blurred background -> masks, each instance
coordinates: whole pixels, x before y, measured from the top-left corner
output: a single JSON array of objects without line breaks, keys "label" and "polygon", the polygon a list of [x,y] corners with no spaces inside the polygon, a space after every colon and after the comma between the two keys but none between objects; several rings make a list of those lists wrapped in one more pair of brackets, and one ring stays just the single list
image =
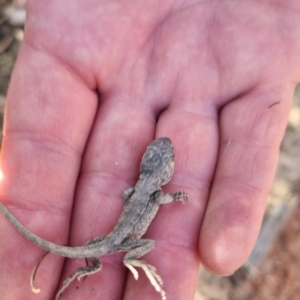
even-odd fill
[{"label": "blurred background", "polygon": [[[282,144],[276,176],[269,197],[261,232],[255,247],[247,262],[230,277],[221,277],[210,274],[201,268],[198,287],[194,300],[293,300],[300,299],[300,193],[300,84],[295,90],[293,105]],[[24,29],[24,22],[26,14],[26,0],[0,0],[0,124],[2,129],[5,99],[13,66],[23,39]]]}]

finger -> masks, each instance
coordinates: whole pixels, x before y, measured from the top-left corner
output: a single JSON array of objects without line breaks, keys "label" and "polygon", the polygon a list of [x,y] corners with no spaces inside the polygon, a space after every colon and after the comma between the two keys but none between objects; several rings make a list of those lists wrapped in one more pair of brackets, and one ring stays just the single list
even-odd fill
[{"label": "finger", "polygon": [[[72,72],[64,65],[49,55],[32,48],[25,43],[22,48],[12,78],[7,100],[4,130],[4,136],[1,155],[1,168],[4,176],[0,186],[0,198],[9,208],[16,218],[30,230],[41,237],[59,244],[67,244],[70,215],[74,190],[80,166],[81,157],[97,106],[97,95],[89,89],[79,75]],[[42,252],[23,238],[0,216],[1,240],[6,242],[1,244],[0,255],[2,259],[0,277],[0,293],[4,298],[17,299],[32,299],[29,282],[30,276]],[[36,284],[43,289],[39,299],[48,299],[55,289],[62,261],[50,255],[42,265],[47,266],[47,270],[42,266],[36,277]]]},{"label": "finger", "polygon": [[[157,127],[157,137],[166,136],[170,137],[175,147],[175,171],[170,183],[162,189],[166,192],[175,192],[181,190],[187,191],[191,195],[192,201],[183,205],[179,202],[161,205],[157,215],[147,231],[145,237],[155,240],[155,248],[141,259],[154,266],[164,282],[163,287],[167,295],[167,299],[193,299],[197,283],[199,270],[198,239],[199,229],[204,212],[209,191],[210,182],[216,157],[216,149],[218,138],[216,122],[217,116],[213,108],[204,107],[202,103],[188,103],[182,102],[173,103],[160,115]],[[137,283],[129,273],[125,299],[142,298],[148,295],[148,299],[159,299],[159,297],[142,270],[138,270],[140,277]]]},{"label": "finger", "polygon": [[[155,124],[155,114],[148,106],[139,101],[126,101],[112,97],[100,99],[102,103],[97,115],[84,156],[77,192],[71,231],[71,245],[81,245],[95,237],[106,235],[111,232],[117,221],[124,206],[122,195],[124,190],[135,185],[138,178],[140,160],[148,143],[153,139]],[[83,299],[92,295],[97,298],[121,299],[124,291],[124,287],[127,271],[122,262],[123,254],[116,253],[99,257],[103,265],[102,271],[88,277],[81,286],[77,289],[78,284],[71,284],[64,293],[64,297],[71,299],[75,294],[78,299]],[[85,262],[67,261],[62,280],[75,270]]]},{"label": "finger", "polygon": [[220,121],[220,151],[211,193],[200,235],[200,250],[202,262],[212,271],[219,274],[230,274],[238,268],[248,257],[255,243],[259,230],[267,196],[275,171],[279,149],[279,145],[284,132],[292,95],[292,87],[287,90],[272,88],[257,89],[240,98],[233,101],[226,105],[221,112]]}]

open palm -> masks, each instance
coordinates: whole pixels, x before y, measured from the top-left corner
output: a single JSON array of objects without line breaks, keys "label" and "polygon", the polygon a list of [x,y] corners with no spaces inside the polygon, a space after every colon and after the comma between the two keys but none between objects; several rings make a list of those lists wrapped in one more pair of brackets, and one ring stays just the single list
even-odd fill
[{"label": "open palm", "polygon": [[[59,244],[81,245],[92,238],[109,233],[114,226],[123,208],[122,192],[136,182],[141,157],[147,144],[156,137],[166,136],[172,139],[176,152],[175,174],[164,191],[186,190],[192,197],[192,201],[184,206],[174,203],[162,207],[145,235],[157,241],[155,249],[145,256],[145,260],[156,267],[163,280],[168,299],[175,300],[192,299],[196,288],[200,261],[216,274],[231,274],[244,262],[254,245],[261,222],[265,201],[275,170],[279,146],[285,128],[294,86],[300,79],[300,7],[298,1],[242,1],[117,1],[55,0],[49,1],[31,0],[28,4],[28,14],[24,41],[12,78],[7,100],[1,167],[4,175],[0,188],[0,198],[26,227],[43,238]],[[53,299],[60,282],[77,268],[85,264],[84,260],[67,260],[64,265],[63,259],[49,254],[37,273],[36,285],[43,291],[36,297],[31,293],[29,282],[30,274],[43,252],[19,235],[1,215],[0,220],[0,295],[5,299]],[[74,283],[62,294],[61,299],[125,299],[161,299],[141,271],[138,283],[122,264],[122,253],[101,257],[103,271],[89,277],[82,283]]]}]

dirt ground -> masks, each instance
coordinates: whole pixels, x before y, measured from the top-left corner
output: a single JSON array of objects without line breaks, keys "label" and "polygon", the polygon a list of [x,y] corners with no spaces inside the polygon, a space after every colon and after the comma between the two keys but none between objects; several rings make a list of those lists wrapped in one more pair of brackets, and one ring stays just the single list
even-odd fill
[{"label": "dirt ground", "polygon": [[[299,153],[300,145],[300,84],[295,91],[294,101],[285,135],[281,146],[281,150],[276,177],[270,194],[260,238],[248,262],[233,275],[229,277],[220,277],[212,275],[203,270],[201,272],[198,289],[194,300],[299,300],[300,290],[300,195],[300,157]],[[11,72],[21,43],[23,30],[21,26],[11,25],[3,13],[3,9],[12,1],[9,0],[0,0],[0,122],[2,126],[5,100]]]}]

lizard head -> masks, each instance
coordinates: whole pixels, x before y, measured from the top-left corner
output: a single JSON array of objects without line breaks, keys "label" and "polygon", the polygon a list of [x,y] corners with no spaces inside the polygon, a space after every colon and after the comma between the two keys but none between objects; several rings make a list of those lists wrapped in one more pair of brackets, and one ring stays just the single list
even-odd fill
[{"label": "lizard head", "polygon": [[164,137],[155,140],[149,144],[143,157],[141,162],[140,171],[141,176],[146,176],[150,177],[150,176],[158,182],[158,184],[163,185],[167,183],[171,178],[173,174],[174,170],[174,149],[171,140],[168,138]]}]

